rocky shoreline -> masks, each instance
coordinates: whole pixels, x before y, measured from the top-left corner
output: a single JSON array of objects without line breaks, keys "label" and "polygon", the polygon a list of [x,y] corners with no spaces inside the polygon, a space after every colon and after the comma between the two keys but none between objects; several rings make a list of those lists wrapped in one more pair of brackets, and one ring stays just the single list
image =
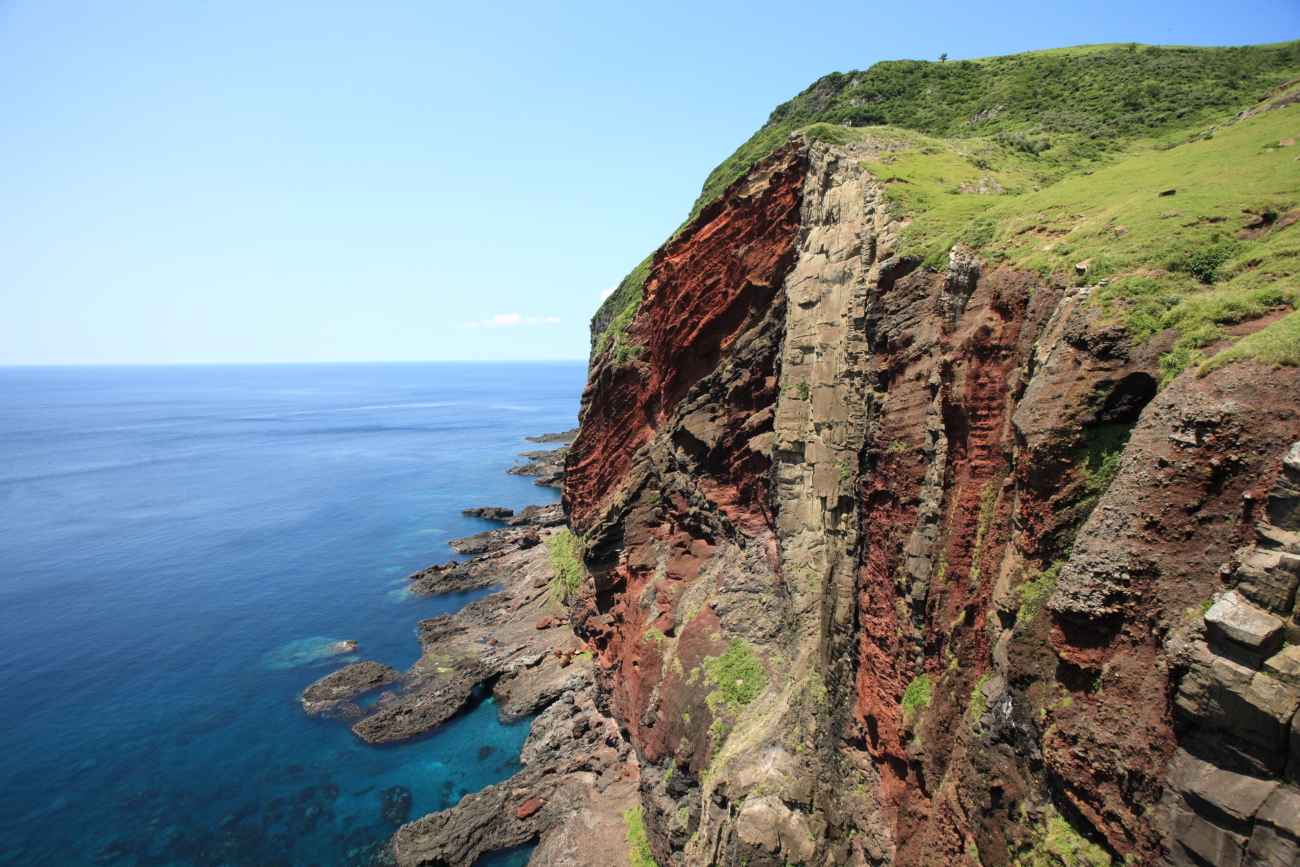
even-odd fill
[{"label": "rocky shoreline", "polygon": [[[352,664],[311,684],[300,697],[305,713],[336,718],[369,744],[391,743],[430,732],[467,708],[486,690],[496,698],[500,720],[510,722],[537,715],[522,751],[520,771],[504,782],[465,796],[455,807],[422,817],[400,828],[375,862],[408,866],[470,867],[483,853],[527,843],[538,844],[530,863],[602,866],[626,862],[629,853],[622,813],[639,805],[639,768],[631,748],[615,722],[599,708],[594,689],[593,656],[569,624],[569,613],[552,590],[555,573],[548,542],[565,531],[565,516],[559,504],[527,507],[517,515],[506,509],[483,507],[465,512],[505,526],[448,543],[457,553],[471,555],[468,560],[431,566],[410,576],[412,592],[428,595],[500,586],[501,590],[465,606],[461,611],[424,620],[417,625],[423,656],[405,673],[372,660]],[[566,442],[570,432],[529,439],[545,442]],[[533,462],[568,451],[528,453]],[[357,700],[384,689],[368,708]]]}]

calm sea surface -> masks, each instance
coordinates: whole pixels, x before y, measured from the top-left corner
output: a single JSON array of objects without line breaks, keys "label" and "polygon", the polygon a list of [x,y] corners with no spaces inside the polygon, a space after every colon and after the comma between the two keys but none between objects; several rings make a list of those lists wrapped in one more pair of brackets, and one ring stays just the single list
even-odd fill
[{"label": "calm sea surface", "polygon": [[[495,526],[458,514],[469,506],[553,502],[557,492],[503,472],[528,445],[522,437],[574,426],[586,367],[583,363],[0,368],[0,693],[5,711],[0,762],[0,865],[361,865],[393,830],[381,811],[385,791],[401,786],[412,794],[411,818],[452,805],[460,796],[512,775],[528,725],[500,726],[490,699],[425,739],[386,748],[366,746],[336,722],[305,717],[296,700],[305,685],[348,662],[369,658],[404,669],[417,660],[416,621],[458,608],[484,593],[427,598],[406,593],[404,575],[454,556],[445,541]],[[355,655],[330,655],[330,644],[347,638],[361,642]]]}]

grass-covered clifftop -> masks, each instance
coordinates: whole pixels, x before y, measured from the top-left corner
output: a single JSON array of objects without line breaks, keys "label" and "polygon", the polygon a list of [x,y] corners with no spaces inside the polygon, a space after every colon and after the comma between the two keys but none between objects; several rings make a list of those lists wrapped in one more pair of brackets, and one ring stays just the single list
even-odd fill
[{"label": "grass-covered clifftop", "polygon": [[[861,71],[829,74],[773,111],[766,124],[711,173],[690,218],[795,132],[862,152],[862,165],[884,184],[895,215],[905,222],[903,254],[941,269],[953,244],[966,243],[990,262],[1034,270],[1054,279],[1109,283],[1095,300],[1138,340],[1170,326],[1180,328],[1180,345],[1166,365],[1169,376],[1200,359],[1197,352],[1223,335],[1222,326],[1295,300],[1300,237],[1283,231],[1300,201],[1300,151],[1281,145],[1300,134],[1300,107],[1262,111],[1300,82],[1300,42],[1229,48],[1160,47],[1125,44],[1076,47],[965,61],[888,61]],[[593,346],[617,345],[620,360],[636,357],[636,348],[625,345],[624,331],[638,307],[650,259],[628,275],[593,319]]]},{"label": "grass-covered clifftop", "polygon": [[[1262,93],[1300,75],[1300,41],[1273,45],[1220,48],[1141,46],[1136,43],[1074,47],[975,60],[939,62],[907,60],[880,62],[863,71],[829,74],[772,112],[766,124],[708,177],[693,214],[798,128],[823,123],[852,127],[890,126],[944,138],[1005,137],[1023,147],[1056,147],[1074,159],[1090,159],[1121,147],[1127,139],[1212,123],[1256,101]],[[1030,145],[1023,142],[1027,136],[1049,136]]]}]

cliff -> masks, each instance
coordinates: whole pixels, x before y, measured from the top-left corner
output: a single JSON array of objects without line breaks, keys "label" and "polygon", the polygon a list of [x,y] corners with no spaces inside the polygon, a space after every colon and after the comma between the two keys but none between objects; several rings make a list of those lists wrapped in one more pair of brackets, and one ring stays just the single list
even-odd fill
[{"label": "cliff", "polygon": [[[595,700],[634,749],[647,844],[659,865],[1267,865],[1300,863],[1300,613],[1300,322],[1295,257],[1300,254],[1296,44],[1231,55],[1116,47],[943,68],[938,63],[830,77],[788,105],[714,176],[687,224],[623,283],[596,319],[579,435],[568,452],[562,496],[583,564],[570,622],[594,653]],[[1178,95],[1137,81],[1111,81],[1109,133],[1087,127],[1109,110],[1092,72],[1171,63],[1247,66],[1260,86],[1247,94],[1188,79]],[[1013,87],[1015,69],[1051,62],[1073,110],[1030,104],[1024,91],[971,94],[992,68],[997,87]],[[941,102],[916,108],[922,88]]]}]

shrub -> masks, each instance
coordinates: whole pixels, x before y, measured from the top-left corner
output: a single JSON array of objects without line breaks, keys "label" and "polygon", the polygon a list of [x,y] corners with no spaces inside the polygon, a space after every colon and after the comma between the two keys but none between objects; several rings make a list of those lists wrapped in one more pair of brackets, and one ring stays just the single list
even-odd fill
[{"label": "shrub", "polygon": [[755,656],[748,642],[743,639],[732,639],[721,656],[705,659],[703,665],[707,678],[717,685],[724,700],[733,705],[745,706],[765,690],[768,684],[761,661]]},{"label": "shrub", "polygon": [[933,683],[929,675],[921,675],[910,682],[906,688],[901,704],[901,710],[906,717],[915,721],[928,707],[932,699]]},{"label": "shrub", "polygon": [[1229,261],[1243,252],[1245,245],[1238,241],[1231,241],[1197,249],[1181,251],[1171,256],[1166,263],[1166,267],[1171,271],[1189,273],[1203,283],[1210,284],[1221,280],[1225,277],[1224,267]]}]

